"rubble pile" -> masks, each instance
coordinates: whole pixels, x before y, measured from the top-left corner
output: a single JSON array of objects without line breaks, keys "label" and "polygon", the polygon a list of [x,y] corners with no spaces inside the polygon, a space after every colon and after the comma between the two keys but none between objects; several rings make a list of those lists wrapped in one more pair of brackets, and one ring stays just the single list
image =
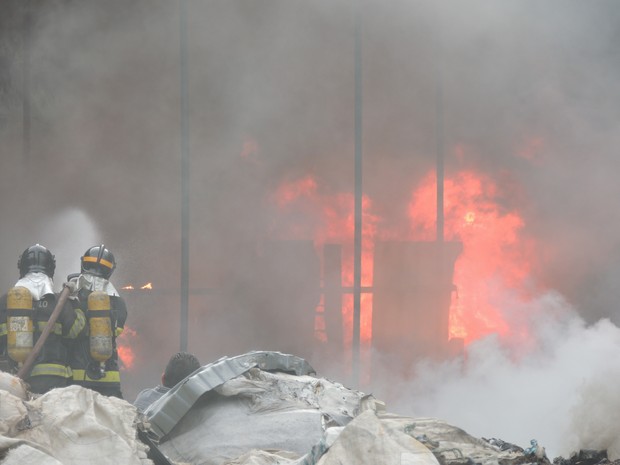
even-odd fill
[{"label": "rubble pile", "polygon": [[41,396],[28,400],[26,395],[18,396],[0,388],[0,456],[2,465],[58,465],[81,464],[106,465],[154,465],[147,457],[147,447],[136,438],[136,409],[124,400],[103,396],[91,390],[77,386],[70,387],[55,389]]},{"label": "rubble pile", "polygon": [[[56,389],[34,398],[19,379],[0,371],[0,465],[165,465],[169,464],[212,465],[377,465],[519,465],[524,463],[551,465],[542,448],[533,440],[530,448],[525,449],[498,439],[475,438],[459,428],[434,418],[412,418],[388,412],[382,402],[367,394],[349,389],[338,383],[315,376],[311,367],[302,359],[277,352],[253,352],[239,356],[222,359],[199,369],[154,403],[142,414],[126,401],[102,395],[78,386]],[[557,457],[552,465],[620,465],[607,459],[606,451],[580,451],[567,459]]]}]

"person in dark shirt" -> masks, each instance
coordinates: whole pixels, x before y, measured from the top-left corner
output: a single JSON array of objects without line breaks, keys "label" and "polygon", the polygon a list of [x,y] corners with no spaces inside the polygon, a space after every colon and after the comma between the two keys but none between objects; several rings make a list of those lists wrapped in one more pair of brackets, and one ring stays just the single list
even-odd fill
[{"label": "person in dark shirt", "polygon": [[155,387],[142,390],[137,396],[133,404],[139,411],[144,412],[150,405],[161,397],[177,384],[195,371],[201,367],[200,363],[194,355],[186,352],[179,352],[171,357],[161,377],[162,384]]}]

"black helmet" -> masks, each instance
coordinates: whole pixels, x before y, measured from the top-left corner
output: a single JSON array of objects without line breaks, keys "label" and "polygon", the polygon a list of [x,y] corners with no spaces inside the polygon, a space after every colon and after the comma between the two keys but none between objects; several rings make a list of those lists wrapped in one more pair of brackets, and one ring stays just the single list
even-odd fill
[{"label": "black helmet", "polygon": [[81,269],[82,273],[86,273],[105,278],[105,279],[109,279],[116,266],[114,255],[102,244],[98,246],[94,246],[88,249],[81,258]]},{"label": "black helmet", "polygon": [[30,272],[42,272],[51,278],[53,277],[56,264],[54,255],[45,247],[39,244],[37,244],[27,248],[19,257],[17,265],[20,272],[20,279]]}]

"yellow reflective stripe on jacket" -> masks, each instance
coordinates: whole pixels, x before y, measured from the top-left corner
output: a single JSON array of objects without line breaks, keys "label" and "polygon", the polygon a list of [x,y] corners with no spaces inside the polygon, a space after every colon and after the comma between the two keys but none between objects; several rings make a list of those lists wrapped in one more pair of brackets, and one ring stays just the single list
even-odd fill
[{"label": "yellow reflective stripe on jacket", "polygon": [[71,368],[63,365],[47,363],[43,363],[35,365],[30,374],[30,377],[47,375],[63,377],[64,378],[71,378],[72,376]]},{"label": "yellow reflective stripe on jacket", "polygon": [[70,329],[68,333],[68,338],[74,339],[81,333],[84,328],[86,324],[86,319],[84,314],[81,309],[77,308],[76,311],[76,318],[74,323]]},{"label": "yellow reflective stripe on jacket", "polygon": [[122,333],[124,328],[120,327],[117,327],[115,330],[115,337],[119,337]]},{"label": "yellow reflective stripe on jacket", "polygon": [[104,375],[101,379],[94,380],[87,376],[85,370],[81,369],[73,369],[73,380],[76,381],[102,382],[116,383],[120,383],[120,373],[117,371],[106,371]]},{"label": "yellow reflective stripe on jacket", "polygon": [[0,323],[0,337],[8,335],[7,334],[7,327],[6,323],[2,323],[1,325]]},{"label": "yellow reflective stripe on jacket", "polygon": [[[61,324],[57,322],[58,323],[54,323],[54,327],[52,332],[58,335],[62,335],[62,328]],[[39,322],[38,323],[38,330],[39,332],[43,332],[47,324],[47,322],[41,321]]]}]

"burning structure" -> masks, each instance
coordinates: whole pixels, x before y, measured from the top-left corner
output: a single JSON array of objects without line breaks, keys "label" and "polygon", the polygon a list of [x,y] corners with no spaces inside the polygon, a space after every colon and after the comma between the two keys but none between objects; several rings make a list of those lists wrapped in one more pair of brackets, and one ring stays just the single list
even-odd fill
[{"label": "burning structure", "polygon": [[[220,2],[189,2],[187,56],[189,67],[186,148],[190,148],[189,348],[206,360],[271,344],[328,364],[337,357],[339,367],[351,367],[354,327],[359,327],[361,350],[401,353],[395,335],[402,329],[387,318],[413,314],[406,300],[417,301],[428,266],[400,287],[401,298],[387,294],[388,281],[393,283],[418,265],[404,259],[415,252],[389,252],[390,244],[403,243],[403,251],[436,241],[436,172],[433,167],[439,139],[445,152],[444,244],[462,244],[461,252],[451,251],[445,268],[453,269],[451,282],[442,264],[438,310],[423,312],[437,337],[422,352],[440,341],[463,341],[470,355],[467,366],[452,370],[461,376],[439,385],[465,389],[475,360],[497,362],[492,376],[523,365],[528,353],[542,353],[549,379],[536,385],[563,384],[545,396],[533,392],[520,403],[556,402],[558,390],[566,389],[561,412],[575,404],[576,380],[569,377],[577,359],[599,353],[595,340],[614,340],[613,323],[617,323],[619,227],[608,200],[617,198],[617,54],[617,2],[511,1],[472,0],[446,9],[442,1],[362,1],[361,49],[363,164],[361,283],[354,278],[354,240],[355,18],[351,1],[315,0],[305,2],[228,0]],[[119,281],[154,284],[152,290],[123,291],[131,305],[125,346],[127,396],[158,380],[162,363],[179,347],[180,199],[179,3],[153,0],[68,1],[6,0],[0,15],[0,134],[3,150],[0,174],[2,223],[1,272],[6,288],[14,276],[15,251],[23,249],[22,241],[47,243],[57,252],[59,276],[75,271],[79,254],[89,245],[104,239],[119,253]],[[511,404],[505,400],[486,416],[467,417],[467,409],[450,403],[451,398],[474,398],[491,383],[486,379],[472,390],[431,402],[439,388],[422,390],[427,403],[415,406],[462,416],[457,420],[498,425],[496,412]],[[538,322],[561,314],[577,314],[596,327],[573,323],[564,336],[540,338]],[[519,370],[509,383],[496,387],[485,399],[512,392],[514,380],[526,378]],[[581,367],[604,370],[595,360],[615,360],[603,347],[604,355],[581,362]],[[361,315],[355,315],[352,289],[361,286]],[[529,432],[532,423],[512,419],[511,424]],[[556,354],[566,354],[571,363],[552,363]],[[545,417],[569,425],[568,418],[551,413]],[[563,341],[572,341],[581,350],[569,351]],[[403,383],[400,370],[389,375]],[[576,337],[579,331],[601,337]],[[596,370],[580,377],[596,379]],[[421,327],[408,322],[411,334]]]},{"label": "burning structure", "polygon": [[423,358],[442,359],[450,354],[449,326],[449,315],[452,298],[456,288],[453,282],[454,264],[462,248],[462,244],[455,242],[379,242],[375,247],[373,295],[372,346],[382,355],[396,358],[396,364],[392,365],[393,370],[403,366],[410,367]]}]

